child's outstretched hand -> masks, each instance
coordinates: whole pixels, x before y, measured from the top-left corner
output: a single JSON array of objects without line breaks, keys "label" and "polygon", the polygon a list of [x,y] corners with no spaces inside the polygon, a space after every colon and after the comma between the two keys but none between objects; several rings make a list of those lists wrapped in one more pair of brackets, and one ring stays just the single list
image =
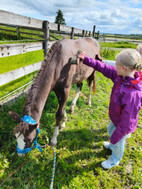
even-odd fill
[{"label": "child's outstretched hand", "polygon": [[78,57],[82,62],[84,59],[86,54],[83,50],[78,56]]},{"label": "child's outstretched hand", "polygon": [[102,61],[102,59],[100,55],[101,54],[97,54],[95,57],[96,60]]}]

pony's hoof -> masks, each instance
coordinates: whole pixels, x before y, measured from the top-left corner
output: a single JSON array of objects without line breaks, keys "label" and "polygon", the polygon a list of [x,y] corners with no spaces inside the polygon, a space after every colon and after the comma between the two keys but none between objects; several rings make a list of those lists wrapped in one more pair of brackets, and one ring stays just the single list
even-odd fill
[{"label": "pony's hoof", "polygon": [[56,147],[57,142],[58,141],[53,138],[50,142],[50,146],[54,147],[55,145]]},{"label": "pony's hoof", "polygon": [[61,130],[63,130],[66,126],[65,127],[65,122],[63,122],[60,126]]},{"label": "pony's hoof", "polygon": [[49,145],[52,147],[55,147],[56,145],[56,144],[52,142],[51,141]]}]

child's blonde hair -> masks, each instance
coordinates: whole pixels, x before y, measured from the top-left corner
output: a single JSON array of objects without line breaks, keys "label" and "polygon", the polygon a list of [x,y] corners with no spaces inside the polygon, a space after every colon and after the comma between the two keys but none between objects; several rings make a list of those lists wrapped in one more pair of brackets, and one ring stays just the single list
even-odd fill
[{"label": "child's blonde hair", "polygon": [[118,64],[125,66],[133,70],[142,71],[142,61],[140,53],[137,50],[133,49],[126,49],[120,52],[120,53],[116,55],[116,62],[118,62]]},{"label": "child's blonde hair", "polygon": [[141,56],[141,60],[142,58],[142,45],[138,45],[136,49],[140,54]]}]

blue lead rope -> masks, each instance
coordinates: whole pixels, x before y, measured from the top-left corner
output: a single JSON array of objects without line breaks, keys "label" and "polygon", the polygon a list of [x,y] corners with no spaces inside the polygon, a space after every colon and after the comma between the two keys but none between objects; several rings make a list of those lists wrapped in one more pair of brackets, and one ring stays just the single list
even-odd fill
[{"label": "blue lead rope", "polygon": [[[42,151],[42,150],[40,146],[37,142],[38,134],[40,133],[40,129],[38,128],[37,128],[35,140],[33,146],[33,148],[28,148],[21,150],[18,146],[18,144],[16,148],[18,154],[19,153],[20,154],[27,153],[33,149],[34,147],[35,149],[38,148],[41,153]],[[22,116],[24,117],[20,119],[23,120],[23,121],[28,123],[32,125],[36,124],[36,121],[31,117],[27,115],[24,115],[26,116]]]},{"label": "blue lead rope", "polygon": [[41,153],[42,151],[42,150],[40,146],[37,142],[38,134],[40,133],[40,129],[38,127],[37,129],[36,138],[35,139],[33,147],[36,149],[37,147]]}]

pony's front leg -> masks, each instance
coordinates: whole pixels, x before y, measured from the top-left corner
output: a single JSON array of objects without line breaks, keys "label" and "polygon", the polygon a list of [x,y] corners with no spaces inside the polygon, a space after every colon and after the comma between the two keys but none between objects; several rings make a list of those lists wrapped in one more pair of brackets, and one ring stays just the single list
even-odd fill
[{"label": "pony's front leg", "polygon": [[[69,86],[69,88],[65,88],[63,92],[61,90],[61,93],[57,92],[59,93],[56,92],[57,97],[59,102],[59,107],[56,113],[56,125],[55,130],[53,134],[53,136],[51,140],[51,145],[54,146],[57,144],[57,138],[59,134],[60,125],[61,126],[65,127],[65,122],[67,119],[65,108],[65,105],[69,94],[70,88]],[[63,119],[63,123],[61,124],[62,119]]]},{"label": "pony's front leg", "polygon": [[[56,146],[57,142],[57,138],[59,134],[60,124],[62,117],[61,115],[63,115],[59,112],[61,112],[60,109],[61,111],[60,106],[56,114],[56,123],[55,130],[53,134],[53,136],[51,140],[51,146]],[[58,118],[57,116],[58,114]]]},{"label": "pony's front leg", "polygon": [[93,73],[87,78],[87,82],[89,87],[89,92],[87,104],[91,106],[91,91],[93,91],[93,96],[95,93],[95,79],[96,73],[94,70]]},{"label": "pony's front leg", "polygon": [[55,132],[54,130],[53,136],[51,140],[51,146],[55,146],[57,143],[57,138],[59,134],[59,126],[56,126],[55,128]]},{"label": "pony's front leg", "polygon": [[57,138],[59,134],[60,126],[62,129],[65,128],[65,123],[67,119],[66,112],[66,111],[64,108],[63,115],[63,121],[61,124],[62,118],[62,114],[58,112],[62,112],[60,111],[60,107],[56,115],[57,116],[58,114],[58,119],[56,116],[56,121],[57,119],[56,123],[55,132],[54,130],[53,136],[51,140],[51,145],[54,146],[57,144]]}]

